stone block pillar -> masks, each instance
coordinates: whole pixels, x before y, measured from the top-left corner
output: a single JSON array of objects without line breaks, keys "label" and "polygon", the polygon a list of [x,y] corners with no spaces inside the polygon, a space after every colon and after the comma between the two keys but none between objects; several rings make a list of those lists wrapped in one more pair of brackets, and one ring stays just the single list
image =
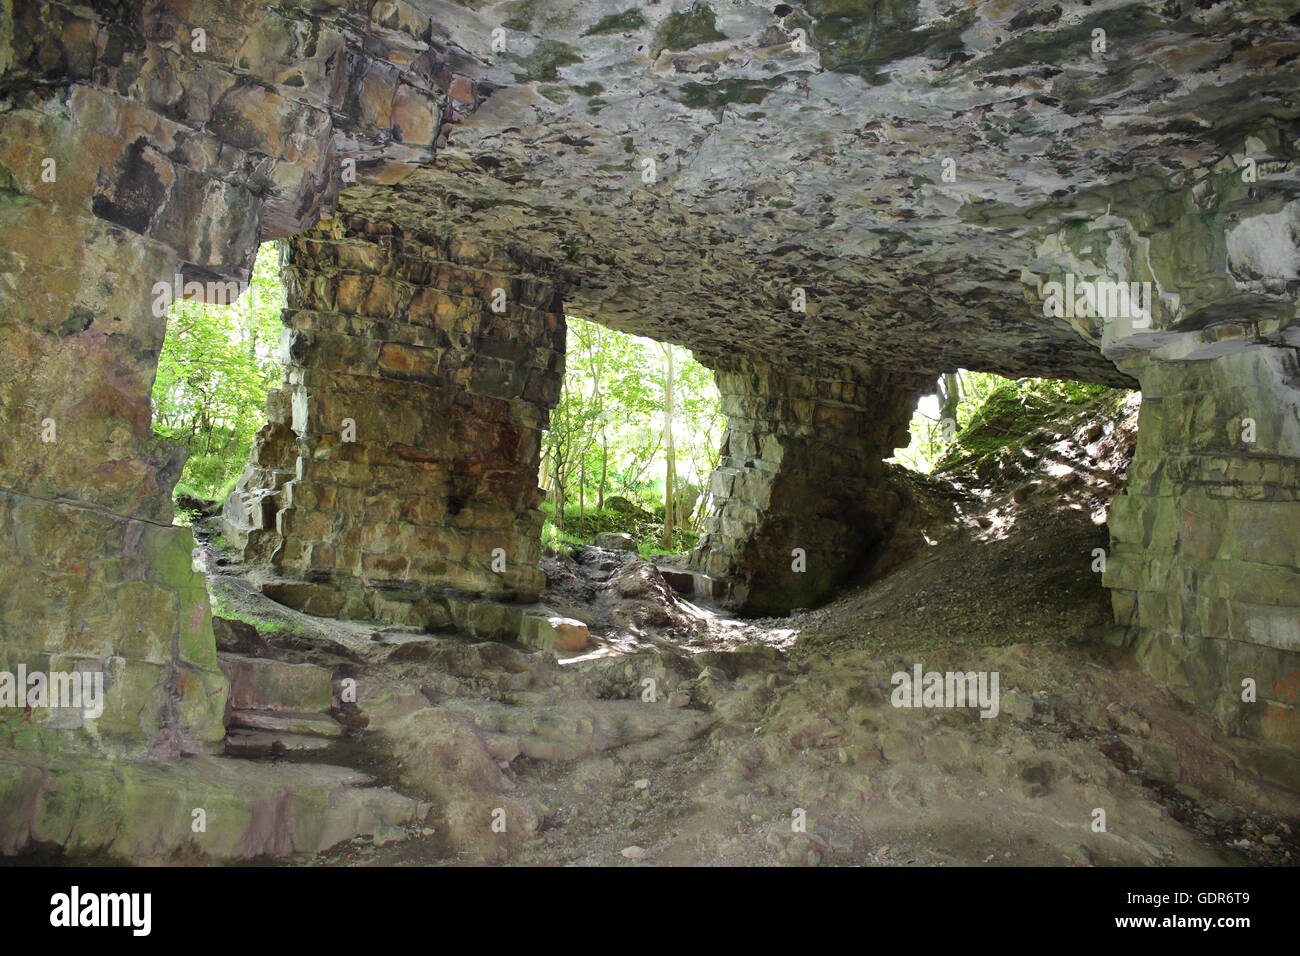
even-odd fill
[{"label": "stone block pillar", "polygon": [[[1296,349],[1250,346],[1216,358],[1194,361],[1135,360],[1131,370],[1140,377],[1143,395],[1136,456],[1130,471],[1127,493],[1115,500],[1110,518],[1111,548],[1103,580],[1110,589],[1117,621],[1126,627],[1142,666],[1188,701],[1212,712],[1228,732],[1295,746],[1300,743],[1300,373]],[[1253,702],[1242,700],[1245,680],[1252,681],[1258,698]],[[1300,784],[1300,761],[1286,771],[1293,783]]]},{"label": "stone block pillar", "polygon": [[703,360],[714,369],[728,423],[720,463],[709,481],[715,504],[691,561],[696,569],[727,581],[733,601],[748,613],[779,613],[816,604],[858,567],[871,548],[880,541],[901,503],[884,479],[883,459],[908,442],[907,425],[921,390],[933,384],[933,378],[824,365],[779,366],[737,357]]},{"label": "stone block pillar", "polygon": [[287,382],[268,398],[269,423],[259,434],[248,468],[225,507],[226,537],[275,575],[263,588],[281,602],[315,614],[438,627],[460,622],[457,610],[467,598],[526,603],[535,600],[545,578],[539,570],[542,492],[537,486],[542,434],[562,383],[565,325],[559,297],[550,282],[531,274],[519,254],[468,241],[450,240],[347,213],[291,240],[282,353]]}]

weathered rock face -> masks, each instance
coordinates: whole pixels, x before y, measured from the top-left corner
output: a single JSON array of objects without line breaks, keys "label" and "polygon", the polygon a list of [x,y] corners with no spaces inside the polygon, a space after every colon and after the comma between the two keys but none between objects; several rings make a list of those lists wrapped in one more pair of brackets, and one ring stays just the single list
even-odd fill
[{"label": "weathered rock face", "polygon": [[[0,6],[0,588],[0,636],[8,663],[71,660],[113,673],[106,737],[130,749],[202,749],[218,739],[225,682],[216,666],[201,578],[187,566],[188,532],[168,526],[179,459],[149,432],[149,391],[164,330],[154,284],[247,276],[258,239],[299,235],[342,205],[334,224],[295,239],[288,384],[277,394],[233,518],[249,550],[289,578],[281,597],[315,610],[380,616],[442,586],[525,599],[535,587],[535,442],[558,370],[559,297],[572,313],[720,356],[733,422],[720,509],[699,560],[736,578],[755,608],[773,588],[799,604],[830,586],[814,562],[868,546],[892,507],[872,476],[917,382],[954,366],[1146,386],[1152,394],[1133,487],[1114,524],[1116,609],[1137,626],[1144,659],[1237,726],[1220,660],[1253,660],[1265,676],[1300,672],[1300,651],[1283,609],[1300,606],[1273,534],[1242,538],[1236,522],[1294,530],[1296,312],[1300,21],[1282,0],[1201,5],[1119,0],[1101,7],[990,0],[954,4],[828,0],[775,5],[681,0],[619,11],[595,2],[321,0],[307,5],[143,0],[103,5],[33,2]],[[1149,317],[1044,309],[1050,282],[1150,282]],[[1225,445],[1223,427],[1250,398],[1264,451]],[[1244,719],[1245,729],[1278,737],[1296,711],[1276,689],[1267,721]],[[506,314],[481,310],[489,275],[507,284]],[[1202,516],[1178,539],[1156,529],[1193,504]],[[788,573],[794,547],[805,547],[809,571]],[[505,549],[507,572],[490,571],[491,546]],[[342,441],[342,417],[357,422],[357,443]],[[1153,556],[1137,559],[1150,516]],[[836,526],[832,501],[853,502]]]},{"label": "weathered rock face", "polygon": [[[1041,287],[1068,274],[1084,281],[1119,274],[1153,286],[1150,316],[1072,317],[1074,327],[1140,382],[1143,397],[1138,446],[1126,494],[1116,501],[1110,518],[1111,551],[1103,581],[1114,590],[1114,611],[1144,667],[1214,716],[1227,731],[1295,745],[1300,740],[1295,711],[1300,679],[1300,556],[1294,543],[1300,536],[1296,486],[1300,465],[1300,401],[1297,396],[1297,353],[1300,331],[1294,320],[1297,277],[1294,201],[1287,199],[1293,159],[1286,132],[1263,124],[1243,148],[1246,153],[1179,177],[1183,190],[1154,203],[1149,193],[1164,186],[1152,177],[1118,186],[1113,192],[1129,212],[1064,226],[1037,246],[1038,258],[1025,278]],[[1259,153],[1254,168],[1242,160]]]},{"label": "weathered rock face", "polygon": [[1253,348],[1201,363],[1153,363],[1137,368],[1143,386],[1138,455],[1131,470],[1127,495],[1116,500],[1111,517],[1112,549],[1104,581],[1112,589],[1117,621],[1130,627],[1141,663],[1182,696],[1212,711],[1229,731],[1300,746],[1300,728],[1295,707],[1300,688],[1300,539],[1296,527],[1300,472],[1300,372],[1294,351]]},{"label": "weathered rock face", "polygon": [[[60,202],[10,194],[0,202],[5,240],[0,327],[5,343],[0,362],[3,421],[0,445],[0,668],[13,674],[21,664],[30,672],[84,671],[104,681],[104,714],[90,728],[87,708],[4,710],[4,723],[14,745],[50,749],[72,744],[161,753],[210,749],[221,739],[225,681],[217,668],[204,581],[191,567],[189,530],[171,527],[170,491],[184,459],[150,433],[150,390],[164,323],[152,313],[149,285],[176,270],[177,256],[168,247]],[[83,128],[66,129],[51,121],[44,133],[32,117],[29,140],[4,135],[0,162],[23,170],[25,187],[39,190],[39,156],[72,150],[62,175],[75,177],[78,150],[104,158],[99,138]],[[53,134],[69,144],[59,149],[48,140]]]},{"label": "weathered rock face", "polygon": [[509,600],[533,601],[545,579],[537,567],[542,519],[537,481],[542,431],[561,388],[565,326],[558,297],[550,283],[523,273],[521,265],[503,251],[345,215],[292,241],[282,353],[287,367],[286,385],[268,398],[269,424],[263,429],[244,478],[225,506],[226,537],[295,582],[266,585],[276,599],[312,613],[443,627],[454,617],[439,592],[448,590]]},{"label": "weathered rock face", "polygon": [[[89,7],[59,3],[5,4],[0,19],[0,352],[0,645],[6,670],[89,670],[105,675],[105,711],[90,732],[83,711],[4,711],[14,745],[48,748],[78,743],[134,753],[213,749],[221,738],[226,682],[217,666],[204,581],[190,566],[191,533],[171,526],[170,492],[183,462],[178,452],[152,436],[149,394],[165,326],[157,284],[247,276],[259,239],[295,234],[330,209],[344,177],[385,179],[407,165],[428,159],[445,112],[473,108],[474,84],[457,74],[458,54],[400,21],[383,28],[354,6],[323,6],[309,22],[286,10],[240,4],[127,3]],[[462,103],[442,92],[457,82]]]},{"label": "weathered rock face", "polygon": [[728,423],[720,462],[710,481],[716,503],[692,561],[703,572],[731,583],[731,599],[745,609],[759,613],[780,612],[817,603],[861,563],[863,555],[880,540],[901,502],[883,480],[883,459],[908,442],[907,427],[920,390],[933,383],[926,377],[887,373],[869,373],[815,364],[792,368],[740,359],[711,359]]},{"label": "weathered rock face", "polygon": [[[714,354],[737,353],[793,366],[801,357],[911,372],[966,368],[1134,384],[1071,330],[1069,319],[1043,316],[1035,274],[1045,271],[1043,240],[1067,225],[1084,232],[1105,219],[1131,224],[1134,249],[1171,252],[1159,291],[1171,294],[1169,324],[1219,306],[1220,319],[1251,313],[1288,319],[1294,306],[1278,287],[1238,288],[1227,276],[1229,218],[1275,214],[1295,195],[1292,173],[1299,32],[1292,3],[1172,4],[1152,1],[1091,5],[973,0],[954,4],[828,0],[783,4],[680,1],[615,10],[597,3],[483,2],[441,7],[438,15],[460,42],[514,77],[454,130],[436,165],[419,171],[405,185],[437,195],[442,219],[521,244],[563,266],[574,279],[565,301],[569,313]],[[1237,196],[1205,187],[1224,172],[1238,179]],[[1239,180],[1246,159],[1256,160],[1258,181],[1248,188]],[[789,307],[798,287],[808,296],[806,314]],[[505,30],[506,49],[493,53],[491,30]]]}]

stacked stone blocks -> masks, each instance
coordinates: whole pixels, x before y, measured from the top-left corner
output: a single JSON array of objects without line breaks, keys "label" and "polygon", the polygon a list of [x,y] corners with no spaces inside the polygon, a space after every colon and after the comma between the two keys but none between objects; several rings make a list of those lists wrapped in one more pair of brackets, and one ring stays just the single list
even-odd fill
[{"label": "stacked stone blocks", "polygon": [[542,434],[561,388],[565,326],[558,296],[549,281],[523,273],[508,251],[417,233],[355,215],[340,223],[329,223],[292,241],[282,349],[287,383],[267,400],[269,423],[260,433],[249,467],[226,507],[227,534],[252,559],[264,561],[293,583],[271,585],[276,598],[315,613],[444,627],[456,623],[443,591],[515,602],[534,601],[544,579],[538,567],[542,517],[537,479]]},{"label": "stacked stone blocks", "polygon": [[1103,581],[1111,589],[1114,609],[1144,667],[1185,699],[1211,711],[1228,732],[1296,746],[1300,741],[1300,541],[1295,520],[1300,508],[1300,380],[1295,349],[1252,348],[1204,362],[1150,363],[1138,368],[1144,391],[1136,454],[1126,494],[1114,500],[1110,521],[1112,544]]},{"label": "stacked stone blocks", "polygon": [[[734,357],[705,360],[714,368],[727,420],[721,459],[709,483],[715,503],[691,562],[699,571],[728,582],[732,601],[751,612],[780,612],[816,604],[858,567],[889,525],[901,502],[884,480],[882,459],[907,442],[907,427],[919,390],[933,383],[928,378],[818,364],[785,367]],[[804,552],[803,570],[798,570],[797,548]]]}]

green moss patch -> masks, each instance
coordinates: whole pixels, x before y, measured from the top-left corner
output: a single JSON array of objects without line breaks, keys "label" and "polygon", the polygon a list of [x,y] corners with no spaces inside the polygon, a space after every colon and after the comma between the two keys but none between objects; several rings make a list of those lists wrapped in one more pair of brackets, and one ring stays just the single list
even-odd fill
[{"label": "green moss patch", "polygon": [[771,91],[771,84],[741,79],[731,79],[712,84],[704,84],[692,81],[684,84],[680,87],[675,98],[684,105],[694,109],[707,109],[718,111],[729,104],[760,104]]},{"label": "green moss patch", "polygon": [[707,4],[696,3],[688,10],[671,14],[661,25],[657,34],[658,50],[687,50],[700,45],[727,39],[726,35],[717,30],[715,13]]},{"label": "green moss patch", "polygon": [[1008,382],[993,391],[935,465],[934,475],[959,471],[972,471],[982,479],[988,480],[1005,471],[1009,461],[1019,458],[1025,448],[1033,444],[1041,429],[1061,430],[1068,423],[1091,417],[1113,417],[1129,393],[1125,390],[1085,383],[1033,380],[1031,384]]},{"label": "green moss patch", "polygon": [[610,14],[604,17],[586,31],[582,36],[590,36],[614,33],[631,32],[645,25],[644,17],[638,8],[632,8],[621,13]]},{"label": "green moss patch", "polygon": [[516,79],[521,82],[529,80],[555,81],[558,77],[558,69],[564,66],[582,62],[582,57],[575,48],[560,42],[546,40],[538,43],[528,56],[514,58],[523,70],[523,74],[516,74]]},{"label": "green moss patch", "polygon": [[854,73],[872,82],[883,82],[888,78],[877,69],[896,60],[922,55],[933,58],[946,58],[964,47],[960,36],[974,20],[974,11],[968,11],[943,22],[921,26],[918,0],[810,0],[805,8],[814,21],[810,37],[820,53],[823,66],[837,72]]}]

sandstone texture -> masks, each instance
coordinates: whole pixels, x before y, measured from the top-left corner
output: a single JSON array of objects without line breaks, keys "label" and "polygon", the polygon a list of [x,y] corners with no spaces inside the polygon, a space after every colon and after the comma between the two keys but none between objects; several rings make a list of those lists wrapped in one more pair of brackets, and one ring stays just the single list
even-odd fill
[{"label": "sandstone texture", "polygon": [[[106,677],[105,713],[3,711],[4,744],[42,780],[46,761],[210,754],[223,748],[230,682],[219,665],[204,578],[191,562],[192,533],[170,523],[181,454],[150,431],[150,398],[170,290],[209,300],[248,275],[259,241],[289,239],[284,385],[268,396],[268,420],[223,520],[267,597],[310,614],[578,647],[578,630],[541,634],[540,619],[538,445],[561,382],[565,313],[687,346],[717,372],[730,422],[710,520],[692,569],[744,610],[778,613],[823,601],[884,543],[906,505],[881,477],[917,394],[954,367],[1142,387],[1145,399],[1132,483],[1113,511],[1106,576],[1122,638],[1148,673],[1230,731],[1295,750],[1300,662],[1299,453],[1300,21],[1291,2],[809,0],[792,4],[683,0],[618,8],[592,0],[315,0],[309,3],[37,0],[0,5],[0,667],[91,670]],[[1101,281],[1142,286],[1148,310],[1051,306],[1054,285]],[[455,720],[394,731],[435,768],[450,742],[470,739]],[[1263,706],[1244,710],[1243,681],[1253,682]],[[628,569],[623,585],[648,587],[645,569]]]},{"label": "sandstone texture", "polygon": [[224,509],[227,539],[293,582],[269,584],[278,601],[319,614],[448,628],[454,612],[436,596],[439,589],[523,601],[534,600],[542,579],[537,567],[542,519],[537,481],[542,431],[561,388],[565,323],[552,286],[521,273],[519,264],[490,248],[356,219],[340,218],[292,240],[288,302],[282,346],[287,381],[268,397],[268,424],[259,435],[249,467]]}]

